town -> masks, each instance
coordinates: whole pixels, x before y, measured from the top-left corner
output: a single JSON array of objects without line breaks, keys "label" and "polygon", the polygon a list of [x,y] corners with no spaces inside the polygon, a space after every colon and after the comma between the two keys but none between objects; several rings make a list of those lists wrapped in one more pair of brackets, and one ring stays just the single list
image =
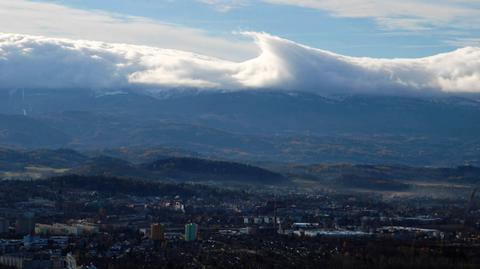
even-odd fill
[{"label": "town", "polygon": [[431,198],[403,198],[387,199],[377,194],[341,193],[329,191],[310,193],[286,187],[270,187],[239,189],[188,183],[176,184],[103,177],[66,176],[47,180],[27,181],[0,181],[0,263],[3,268],[240,268],[315,268],[322,265],[337,268],[373,268],[387,266],[453,266],[463,265],[468,269],[478,263],[480,249],[480,213],[473,197],[440,200]]}]

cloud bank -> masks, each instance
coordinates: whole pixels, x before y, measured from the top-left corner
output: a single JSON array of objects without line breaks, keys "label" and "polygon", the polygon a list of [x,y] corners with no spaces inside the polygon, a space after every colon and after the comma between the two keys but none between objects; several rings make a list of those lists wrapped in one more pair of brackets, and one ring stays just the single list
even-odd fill
[{"label": "cloud bank", "polygon": [[145,46],[65,39],[13,34],[0,34],[0,88],[6,90],[27,88],[32,89],[57,89],[80,88],[100,90],[112,90],[124,88],[147,89],[172,89],[185,88],[221,90],[276,89],[307,91],[318,93],[379,93],[390,94],[410,92],[421,93],[443,92],[450,93],[480,93],[480,48],[468,47],[448,53],[417,59],[381,59],[349,57],[309,47],[264,33],[244,33],[252,38],[261,51],[260,55],[247,61],[235,62],[189,52]]}]

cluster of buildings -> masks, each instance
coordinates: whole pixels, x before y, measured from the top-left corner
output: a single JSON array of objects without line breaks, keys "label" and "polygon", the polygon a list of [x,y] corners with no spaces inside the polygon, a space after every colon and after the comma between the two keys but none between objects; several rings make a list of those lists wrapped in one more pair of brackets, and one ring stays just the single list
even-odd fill
[{"label": "cluster of buildings", "polygon": [[[185,224],[184,233],[181,235],[178,233],[167,233],[164,225],[160,223],[152,223],[150,227],[150,239],[155,242],[162,242],[176,238],[183,238],[187,242],[196,241],[198,238],[199,225],[194,223],[189,223]],[[181,236],[176,237],[170,235],[176,234]]]},{"label": "cluster of buildings", "polygon": [[[171,259],[181,262],[183,257],[188,256],[191,261],[195,261],[197,255],[205,255],[205,259],[212,259],[224,250],[231,250],[232,255],[238,255],[239,259],[253,254],[245,250],[257,245],[272,252],[293,255],[293,248],[303,255],[311,254],[310,246],[314,249],[319,249],[318,244],[327,241],[333,249],[339,249],[334,242],[350,240],[363,241],[395,241],[421,240],[433,245],[448,242],[459,244],[480,243],[479,227],[465,231],[461,230],[465,225],[462,201],[453,202],[447,206],[427,201],[386,201],[381,198],[334,194],[277,193],[259,192],[237,192],[217,190],[211,194],[147,196],[110,192],[101,195],[97,192],[75,188],[59,191],[46,189],[31,192],[43,197],[30,198],[26,201],[11,201],[13,196],[0,196],[0,244],[0,265],[22,268],[54,268],[107,267],[111,264],[135,261],[135,257],[141,257],[139,262],[156,262]],[[468,216],[480,216],[480,211],[471,211]],[[227,264],[235,261],[226,259],[221,261]],[[5,203],[10,206],[1,208]]]},{"label": "cluster of buildings", "polygon": [[71,225],[59,223],[54,223],[52,224],[35,224],[35,234],[40,235],[67,235],[80,236],[84,234],[90,234],[99,232],[99,226],[94,224],[88,223],[76,223]]},{"label": "cluster of buildings", "polygon": [[[72,246],[78,247],[78,243],[83,241],[84,236],[94,236],[109,232],[109,230],[102,230],[99,225],[89,223],[81,223],[66,224],[59,223],[49,224],[37,224],[33,223],[34,229],[20,239],[0,239],[0,266],[6,266],[21,269],[31,269],[96,268],[91,264],[82,267],[78,265],[77,258],[70,252]],[[158,223],[152,223],[148,231],[148,237],[145,237],[142,245],[146,246],[145,251],[150,245],[153,250],[163,248],[168,241],[178,241],[193,242],[198,240],[199,229],[199,225],[194,223],[189,223],[185,224],[183,234],[177,237],[171,237],[167,231],[165,225]],[[109,249],[109,255],[122,255],[123,246],[114,244]],[[6,228],[2,234],[8,234],[11,230]],[[96,247],[98,243],[92,242]]]}]

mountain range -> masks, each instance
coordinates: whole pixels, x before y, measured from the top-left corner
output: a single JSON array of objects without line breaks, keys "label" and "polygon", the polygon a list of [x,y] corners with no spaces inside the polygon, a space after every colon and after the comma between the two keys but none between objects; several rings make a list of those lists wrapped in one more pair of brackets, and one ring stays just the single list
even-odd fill
[{"label": "mountain range", "polygon": [[0,92],[0,146],[20,149],[57,148],[70,148],[82,151],[102,150],[126,147],[145,149],[159,147],[170,147],[194,154],[228,160],[250,160],[260,162],[330,163],[402,164],[420,166],[452,166],[468,164],[480,165],[480,101],[474,96],[445,96],[427,97],[376,95],[350,95],[324,96],[308,93],[277,91],[239,91],[235,92],[189,91],[166,91],[161,95],[129,90],[108,93],[83,90],[13,90]]}]

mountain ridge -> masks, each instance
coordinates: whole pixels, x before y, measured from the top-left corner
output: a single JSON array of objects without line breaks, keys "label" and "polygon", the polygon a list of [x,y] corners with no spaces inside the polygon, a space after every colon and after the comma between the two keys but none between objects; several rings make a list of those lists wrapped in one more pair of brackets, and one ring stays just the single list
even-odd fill
[{"label": "mountain ridge", "polygon": [[[53,148],[66,147],[81,150],[99,150],[124,147],[173,147],[211,157],[230,160],[283,161],[308,163],[327,162],[377,163],[442,166],[472,164],[479,164],[480,127],[478,123],[480,112],[480,102],[470,98],[452,97],[423,98],[362,95],[327,97],[309,93],[292,93],[265,91],[214,93],[199,93],[162,99],[133,93],[108,95],[97,98],[94,93],[78,92],[57,94],[48,90],[39,96],[37,91],[17,91],[5,99],[0,99],[0,110],[5,114],[0,116],[0,145],[8,147],[38,148],[45,147]],[[23,113],[22,107],[28,107],[26,116],[18,115]],[[10,124],[12,116],[17,123]]]}]

